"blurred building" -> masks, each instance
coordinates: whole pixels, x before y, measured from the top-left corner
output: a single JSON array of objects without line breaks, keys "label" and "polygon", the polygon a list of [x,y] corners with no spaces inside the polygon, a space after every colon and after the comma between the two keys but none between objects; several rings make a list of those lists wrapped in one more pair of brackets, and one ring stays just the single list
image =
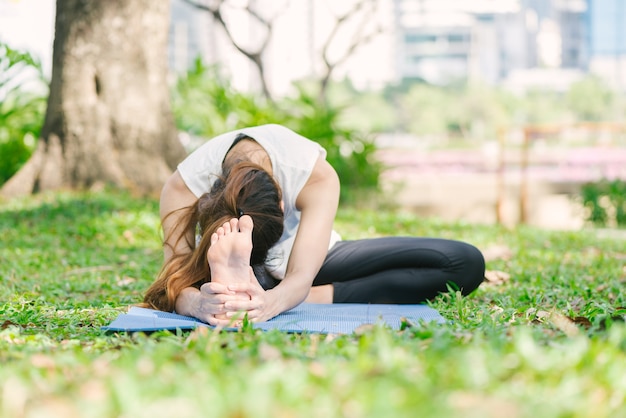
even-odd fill
[{"label": "blurred building", "polygon": [[[623,0],[371,0],[376,9],[375,14],[366,15],[368,8],[361,8],[336,34],[327,56],[338,61],[354,38],[378,27],[384,29],[360,47],[336,69],[335,78],[349,78],[357,88],[376,87],[405,80],[422,80],[435,84],[446,84],[458,81],[477,80],[522,92],[532,88],[563,90],[589,72],[596,73],[619,88],[626,84],[626,35],[623,30],[626,19],[626,5]],[[271,39],[264,51],[266,78],[271,90],[279,95],[288,93],[293,81],[317,75],[324,71],[321,53],[327,40],[333,33],[337,18],[351,9],[359,0],[330,1],[310,0],[289,1],[253,0],[248,3],[253,10],[272,22]],[[190,6],[183,0],[172,0],[170,67],[181,72],[199,55],[208,63],[219,63],[230,72],[234,86],[247,90],[258,89],[259,83],[257,71],[246,58],[237,51],[220,26],[209,14]],[[235,2],[225,12],[233,39],[250,51],[259,47],[267,35],[267,29]]]},{"label": "blurred building", "polygon": [[219,51],[215,43],[214,28],[212,28],[212,20],[210,15],[206,13],[199,13],[196,8],[182,1],[175,0],[171,2],[170,9],[171,16],[169,32],[169,51],[168,58],[169,68],[177,73],[182,73],[192,66],[196,58],[200,57],[204,60],[211,62],[215,60]]},{"label": "blurred building", "polygon": [[398,77],[402,79],[422,79],[433,84],[445,84],[458,80],[480,80],[491,84],[508,83],[524,89],[543,82],[548,85],[556,86],[560,81],[573,79],[562,73],[579,74],[587,67],[585,15],[587,8],[583,0],[486,0],[466,1],[444,0],[394,0],[394,9],[397,49],[397,63]]},{"label": "blurred building", "polygon": [[588,11],[586,15],[586,25],[588,29],[589,61],[589,70],[607,80],[611,85],[620,90],[624,90],[626,86],[626,5],[624,0],[588,0]]},{"label": "blurred building", "polygon": [[[286,94],[292,87],[294,81],[309,78],[324,73],[322,52],[329,37],[333,37],[333,41],[327,51],[329,62],[337,62],[350,49],[352,40],[361,37],[368,37],[363,47],[356,48],[346,63],[338,66],[334,74],[336,78],[348,78],[359,88],[381,86],[394,80],[393,67],[393,51],[391,47],[391,0],[375,0],[343,22],[339,31],[334,33],[337,20],[351,10],[360,0],[343,0],[339,2],[314,0],[282,1],[272,0],[230,1],[223,7],[223,15],[230,31],[230,39],[219,24],[206,12],[194,7],[183,0],[171,0],[170,67],[179,72],[189,66],[199,55],[207,65],[219,63],[229,75],[234,86],[246,90],[259,90],[258,72],[248,59],[237,50],[232,40],[247,51],[255,52],[261,49],[268,35],[268,28],[246,10],[241,3],[247,3],[248,7],[271,24],[271,34],[269,42],[263,50],[265,77],[271,91],[279,95]],[[385,25],[385,31],[378,31],[377,27]],[[368,38],[369,33],[378,34]],[[194,0],[202,4],[204,0]]]},{"label": "blurred building", "polygon": [[[503,37],[504,31],[508,35],[513,34],[515,28],[505,23],[520,10],[519,2],[515,0],[492,1],[488,0],[462,2],[450,0],[393,0],[396,37],[396,60],[397,78],[402,79],[421,79],[434,84],[446,84],[457,80],[480,79],[495,83],[506,73],[508,67],[523,59],[514,55],[525,48],[510,48],[507,37]],[[520,31],[510,38],[524,45],[523,32]]]}]

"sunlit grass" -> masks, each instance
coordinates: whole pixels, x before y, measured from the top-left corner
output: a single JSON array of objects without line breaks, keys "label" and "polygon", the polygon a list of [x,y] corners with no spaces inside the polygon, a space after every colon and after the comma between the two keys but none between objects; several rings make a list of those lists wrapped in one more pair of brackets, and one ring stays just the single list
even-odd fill
[{"label": "sunlit grass", "polygon": [[623,321],[626,310],[626,241],[598,237],[593,230],[578,232],[550,232],[527,228],[514,229],[422,219],[407,213],[341,208],[336,228],[348,239],[394,234],[442,237],[470,241],[482,249],[489,258],[487,269],[507,273],[509,279],[498,285],[486,283],[466,299],[450,293],[431,302],[450,322],[444,325],[427,325],[396,331],[377,326],[358,335],[337,336],[295,335],[247,330],[236,334],[207,330],[188,334],[106,335],[99,330],[131,304],[138,302],[160,268],[161,252],[157,201],[114,192],[48,195],[2,203],[0,213],[0,417],[54,416],[62,417],[171,416],[291,417],[295,416],[346,417],[421,416],[508,417],[626,417],[626,328]]}]

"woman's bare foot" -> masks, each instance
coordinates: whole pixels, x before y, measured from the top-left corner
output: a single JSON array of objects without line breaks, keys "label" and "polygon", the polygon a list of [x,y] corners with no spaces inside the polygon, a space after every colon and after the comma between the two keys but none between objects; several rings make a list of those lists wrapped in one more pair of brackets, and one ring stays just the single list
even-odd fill
[{"label": "woman's bare foot", "polygon": [[[253,271],[250,265],[250,260],[252,248],[252,238],[253,222],[250,216],[245,215],[238,219],[234,218],[217,230],[211,237],[211,244],[207,252],[207,257],[211,275],[211,281],[227,285],[233,283],[248,283],[254,275]],[[246,293],[245,297],[250,298]]]},{"label": "woman's bare foot", "polygon": [[332,284],[327,285],[315,286],[311,288],[305,302],[309,303],[324,304],[332,304],[333,300],[334,288]]}]

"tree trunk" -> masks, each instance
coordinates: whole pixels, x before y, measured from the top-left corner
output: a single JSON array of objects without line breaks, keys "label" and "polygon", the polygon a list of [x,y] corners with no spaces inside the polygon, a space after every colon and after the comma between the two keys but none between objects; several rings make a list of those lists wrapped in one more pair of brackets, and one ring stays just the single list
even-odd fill
[{"label": "tree trunk", "polygon": [[169,14],[169,0],[57,0],[52,76],[45,120],[38,147],[31,158],[20,171],[7,182],[1,191],[3,195],[12,196],[65,188],[82,189],[102,185],[111,185],[147,194],[156,193],[181,159],[186,155],[177,137],[170,106],[167,78],[167,45]]}]

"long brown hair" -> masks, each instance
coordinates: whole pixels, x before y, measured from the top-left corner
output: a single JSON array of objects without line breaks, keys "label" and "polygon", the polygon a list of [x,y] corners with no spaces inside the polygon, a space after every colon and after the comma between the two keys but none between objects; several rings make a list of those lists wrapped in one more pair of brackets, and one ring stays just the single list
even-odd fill
[{"label": "long brown hair", "polygon": [[[262,264],[266,261],[269,249],[278,241],[283,231],[283,212],[281,206],[282,197],[280,188],[271,175],[259,165],[246,161],[238,161],[231,167],[224,167],[222,175],[216,180],[210,192],[203,195],[191,207],[180,209],[186,211],[179,221],[184,227],[184,231],[193,233],[183,233],[178,239],[186,239],[191,251],[187,253],[172,255],[162,268],[157,278],[145,294],[143,306],[164,311],[174,311],[176,299],[183,289],[189,287],[199,287],[212,279],[207,259],[207,251],[210,246],[210,236],[219,227],[233,218],[237,218],[244,214],[251,216],[254,224],[252,235],[253,246],[250,263],[254,266]],[[199,243],[189,241],[189,236],[201,235]]]}]

